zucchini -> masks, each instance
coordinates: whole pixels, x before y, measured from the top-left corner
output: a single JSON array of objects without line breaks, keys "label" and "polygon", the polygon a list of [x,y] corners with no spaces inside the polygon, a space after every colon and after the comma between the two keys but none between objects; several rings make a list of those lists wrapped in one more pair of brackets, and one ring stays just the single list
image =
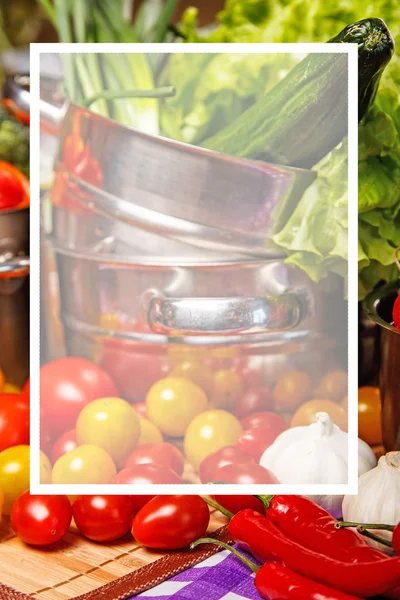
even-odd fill
[{"label": "zucchini", "polygon": [[[310,168],[342,141],[347,133],[347,54],[315,53],[309,55],[291,70],[289,74],[267,94],[258,100],[229,125],[200,144],[205,148],[236,156],[262,160],[272,163],[305,168]],[[388,28],[381,19],[365,19],[347,27],[327,43],[357,43],[359,48],[358,74],[359,78],[359,121],[363,117],[369,105],[374,100],[381,76],[393,53],[394,43]]]}]

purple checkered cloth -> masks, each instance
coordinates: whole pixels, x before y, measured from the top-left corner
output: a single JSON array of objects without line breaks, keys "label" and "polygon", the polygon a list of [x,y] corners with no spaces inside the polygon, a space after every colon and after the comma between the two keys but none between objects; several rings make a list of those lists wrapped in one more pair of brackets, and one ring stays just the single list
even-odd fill
[{"label": "purple checkered cloth", "polygon": [[[225,549],[204,561],[157,586],[138,595],[137,598],[142,598],[148,600],[165,600],[169,598],[176,600],[198,600],[202,599],[211,600],[260,600],[261,596],[257,593],[254,583],[254,573],[237,558]],[[249,557],[255,563],[253,557]]]}]

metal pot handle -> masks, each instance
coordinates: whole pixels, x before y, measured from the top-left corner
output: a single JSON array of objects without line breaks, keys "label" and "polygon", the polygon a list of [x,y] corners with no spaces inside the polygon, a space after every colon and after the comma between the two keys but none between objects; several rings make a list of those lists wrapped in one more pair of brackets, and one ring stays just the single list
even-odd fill
[{"label": "metal pot handle", "polygon": [[30,264],[30,258],[25,256],[21,257],[16,257],[5,260],[2,262],[0,262],[0,275],[8,275],[10,274],[24,276],[29,274]]},{"label": "metal pot handle", "polygon": [[292,293],[286,293],[281,295],[262,297],[190,298],[163,298],[159,296],[154,296],[148,300],[148,323],[152,330],[156,333],[174,337],[211,334],[217,335],[258,333],[267,331],[274,332],[292,329],[302,320],[304,310],[300,297]]},{"label": "metal pot handle", "polygon": [[[12,101],[25,116],[29,117],[30,112],[31,96],[29,89],[29,76],[23,75],[16,75],[7,77],[3,92],[3,97]],[[60,108],[44,100],[39,99],[40,124],[40,128],[47,133],[55,136],[59,133],[61,124],[65,114],[68,102],[65,102]]]}]

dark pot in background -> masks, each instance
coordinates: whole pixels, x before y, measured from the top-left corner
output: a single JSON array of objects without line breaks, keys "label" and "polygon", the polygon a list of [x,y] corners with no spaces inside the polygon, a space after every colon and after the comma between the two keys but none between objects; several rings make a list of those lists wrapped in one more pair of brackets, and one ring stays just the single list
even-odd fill
[{"label": "dark pot in background", "polygon": [[368,296],[364,303],[365,312],[377,326],[380,332],[380,374],[379,378],[382,404],[382,417],[383,443],[386,451],[400,450],[400,331],[391,325],[393,305],[398,293],[398,283],[384,286]]}]

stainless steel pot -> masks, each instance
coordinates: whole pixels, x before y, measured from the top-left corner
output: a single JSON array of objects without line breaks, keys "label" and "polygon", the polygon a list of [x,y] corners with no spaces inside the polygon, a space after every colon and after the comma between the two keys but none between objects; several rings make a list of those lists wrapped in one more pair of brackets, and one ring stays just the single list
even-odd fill
[{"label": "stainless steel pot", "polygon": [[6,380],[17,385],[22,385],[26,380],[29,374],[29,233],[29,208],[20,210],[0,211],[0,361],[0,367],[6,376]]},{"label": "stainless steel pot", "polygon": [[[152,136],[103,118],[82,107],[67,102],[57,107],[41,99],[40,105],[42,129],[58,135],[60,141],[55,170],[66,175],[64,182],[69,189],[84,191],[80,196],[81,203],[86,199],[90,210],[107,216],[114,221],[130,224],[144,231],[156,234],[202,249],[258,256],[273,257],[282,256],[282,251],[272,244],[271,238],[291,214],[302,194],[316,176],[313,172],[232,157],[160,137]],[[71,143],[82,144],[101,174],[101,180],[94,185],[90,175],[71,162]],[[15,77],[8,80],[6,92],[22,109],[29,110],[29,91],[22,89]],[[180,256],[186,252],[184,245],[176,249]]]},{"label": "stainless steel pot", "polygon": [[380,329],[380,351],[381,355],[380,384],[382,407],[382,413],[383,443],[386,451],[400,450],[400,331],[391,325],[393,305],[398,293],[399,284],[391,284],[380,288],[367,297],[364,303],[366,313]]}]

